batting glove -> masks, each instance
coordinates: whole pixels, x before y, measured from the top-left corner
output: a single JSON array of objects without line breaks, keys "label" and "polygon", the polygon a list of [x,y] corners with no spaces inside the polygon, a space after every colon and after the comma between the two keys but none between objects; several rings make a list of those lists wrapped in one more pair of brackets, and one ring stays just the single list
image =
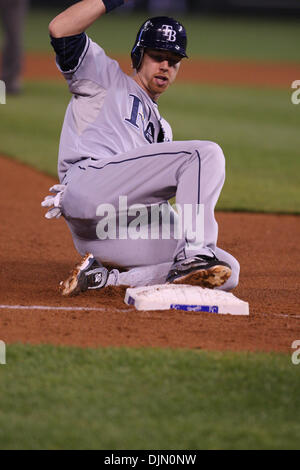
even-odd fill
[{"label": "batting glove", "polygon": [[58,218],[62,215],[61,206],[61,202],[66,186],[66,185],[57,184],[57,185],[52,186],[49,190],[49,192],[54,193],[53,195],[49,195],[45,197],[41,204],[42,207],[49,207],[53,206],[45,215],[46,219]]}]

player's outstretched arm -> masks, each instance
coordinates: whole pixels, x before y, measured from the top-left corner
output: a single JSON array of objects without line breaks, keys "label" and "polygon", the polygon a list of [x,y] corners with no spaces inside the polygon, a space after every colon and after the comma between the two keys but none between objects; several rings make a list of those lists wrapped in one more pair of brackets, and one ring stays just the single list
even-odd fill
[{"label": "player's outstretched arm", "polygon": [[90,26],[99,18],[108,11],[124,3],[129,0],[83,0],[68,8],[53,19],[49,25],[49,32],[52,37],[57,38],[71,36],[82,33],[84,31]]}]

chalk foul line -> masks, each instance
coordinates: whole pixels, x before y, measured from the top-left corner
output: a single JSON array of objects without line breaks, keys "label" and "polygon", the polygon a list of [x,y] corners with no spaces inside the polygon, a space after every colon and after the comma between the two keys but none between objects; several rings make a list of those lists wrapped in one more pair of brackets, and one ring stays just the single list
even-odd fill
[{"label": "chalk foul line", "polygon": [[[76,306],[72,307],[55,306],[33,305],[0,305],[0,309],[21,310],[44,310],[65,311],[102,311],[102,312],[107,310],[107,308],[95,307],[80,307]],[[132,310],[126,309],[118,309],[119,311],[124,312],[129,312]]]},{"label": "chalk foul line", "polygon": [[[67,307],[59,306],[61,307],[55,306],[31,305],[0,305],[0,310],[38,310],[43,311],[47,310],[51,311],[96,311],[103,312],[107,310],[107,308],[95,307],[81,307],[77,306],[71,307],[65,306]],[[300,315],[286,314],[265,314],[261,316],[270,317],[268,318],[275,317],[279,317],[291,319],[300,319]],[[133,311],[129,309],[119,309],[118,307],[118,311],[122,313],[128,313]]]}]

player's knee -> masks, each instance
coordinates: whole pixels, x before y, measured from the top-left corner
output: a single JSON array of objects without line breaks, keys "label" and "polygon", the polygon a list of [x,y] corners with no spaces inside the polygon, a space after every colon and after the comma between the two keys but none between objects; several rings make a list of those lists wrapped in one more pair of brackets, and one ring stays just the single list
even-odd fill
[{"label": "player's knee", "polygon": [[94,203],[90,199],[87,194],[84,193],[82,188],[76,187],[70,183],[69,183],[66,188],[62,203],[63,214],[68,218],[85,220],[85,218],[89,220],[95,218],[96,214],[96,209]]},{"label": "player's knee", "polygon": [[223,151],[219,144],[212,142],[209,141],[207,144],[207,151],[210,157],[211,158],[212,158],[221,166],[225,166],[225,159]]},{"label": "player's knee", "polygon": [[219,144],[216,143],[211,141],[194,141],[194,142],[197,152],[201,159],[204,158],[208,158],[211,162],[212,160],[214,164],[221,169],[225,169],[225,159],[223,151]]}]

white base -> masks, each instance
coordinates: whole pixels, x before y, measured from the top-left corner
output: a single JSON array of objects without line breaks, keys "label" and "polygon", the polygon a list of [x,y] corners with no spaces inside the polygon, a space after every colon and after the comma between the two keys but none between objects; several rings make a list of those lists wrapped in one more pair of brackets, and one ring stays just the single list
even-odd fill
[{"label": "white base", "polygon": [[249,315],[249,304],[239,299],[232,294],[221,290],[203,288],[199,286],[168,284],[150,286],[133,288],[127,288],[124,301],[128,305],[134,305],[137,310],[162,310],[175,309],[179,310],[201,312],[237,315]]}]

